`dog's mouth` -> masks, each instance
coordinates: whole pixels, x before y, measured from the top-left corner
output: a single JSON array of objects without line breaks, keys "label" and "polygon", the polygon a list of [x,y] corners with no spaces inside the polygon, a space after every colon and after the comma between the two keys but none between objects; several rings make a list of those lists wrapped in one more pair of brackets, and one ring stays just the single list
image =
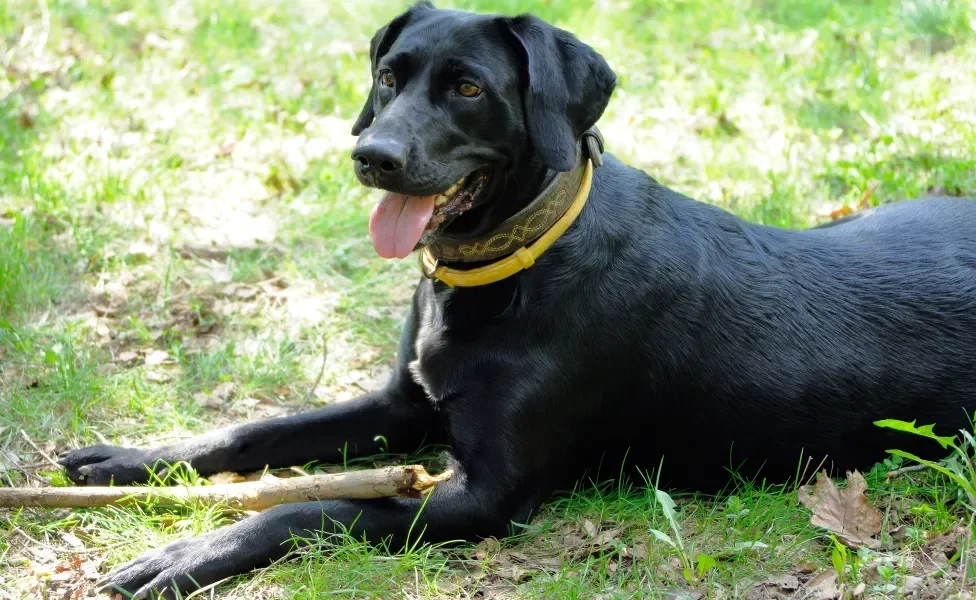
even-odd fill
[{"label": "dog's mouth", "polygon": [[370,218],[370,237],[377,253],[384,258],[404,258],[414,250],[431,242],[438,232],[456,218],[473,207],[489,181],[490,169],[481,168],[462,178],[441,193],[425,196],[409,196],[388,191],[373,209]]}]

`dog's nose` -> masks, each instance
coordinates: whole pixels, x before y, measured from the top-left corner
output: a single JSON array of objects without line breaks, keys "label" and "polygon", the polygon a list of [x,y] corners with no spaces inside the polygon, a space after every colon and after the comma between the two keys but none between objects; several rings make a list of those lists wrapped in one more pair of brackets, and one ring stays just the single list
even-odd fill
[{"label": "dog's nose", "polygon": [[353,153],[352,158],[358,162],[357,166],[363,173],[388,174],[402,170],[405,166],[407,159],[407,149],[404,144],[392,138],[383,137],[379,138],[371,138],[361,145],[357,146]]}]

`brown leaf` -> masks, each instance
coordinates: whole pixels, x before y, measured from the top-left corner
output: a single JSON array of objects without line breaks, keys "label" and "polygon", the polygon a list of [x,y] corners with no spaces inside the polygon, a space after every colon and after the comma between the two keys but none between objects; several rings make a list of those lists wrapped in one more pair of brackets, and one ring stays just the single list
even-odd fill
[{"label": "brown leaf", "polygon": [[845,204],[839,208],[830,212],[828,217],[832,220],[836,220],[854,213],[854,211],[849,205]]},{"label": "brown leaf", "polygon": [[59,534],[63,541],[70,546],[73,550],[84,550],[85,548],[84,544],[78,537],[73,534],[68,532],[63,533]]},{"label": "brown leaf", "polygon": [[39,112],[37,105],[33,104],[28,104],[23,107],[21,114],[18,119],[18,123],[22,129],[27,129],[31,128],[35,125]]},{"label": "brown leaf", "polygon": [[598,546],[607,546],[618,539],[619,535],[624,531],[624,528],[616,528],[602,532],[593,538],[593,543]]},{"label": "brown leaf", "polygon": [[867,485],[862,475],[856,471],[847,473],[847,487],[842,490],[838,489],[824,470],[818,476],[815,486],[804,485],[798,490],[799,501],[813,512],[811,523],[816,526],[824,528],[833,533],[844,544],[853,548],[864,547],[875,548],[881,543],[872,537],[881,531],[882,516],[868,501],[864,493]]},{"label": "brown leaf", "polygon": [[587,536],[594,539],[597,535],[597,529],[593,522],[589,520],[584,520],[582,527]]},{"label": "brown leaf", "polygon": [[903,524],[890,531],[889,534],[894,542],[898,542],[902,541],[908,538],[907,526]]},{"label": "brown leaf", "polygon": [[226,401],[232,397],[235,391],[235,385],[230,382],[225,382],[217,385],[210,393],[198,393],[194,394],[194,399],[203,407],[211,409],[220,409]]},{"label": "brown leaf", "polygon": [[116,356],[116,362],[128,363],[137,360],[138,356],[137,352],[131,351],[124,351]]},{"label": "brown leaf", "polygon": [[241,299],[246,300],[254,298],[257,294],[258,290],[252,287],[239,287],[235,293],[236,297]]},{"label": "brown leaf", "polygon": [[823,572],[812,579],[803,587],[804,592],[803,597],[821,600],[836,600],[842,597],[842,592],[837,580],[837,574],[833,571],[828,570]]},{"label": "brown leaf", "polygon": [[956,554],[961,548],[965,546],[972,534],[969,528],[962,523],[958,523],[947,533],[927,541],[924,546],[926,553],[933,553],[940,552],[950,557]]},{"label": "brown leaf", "polygon": [[167,352],[159,350],[152,350],[145,355],[144,360],[146,366],[154,366],[173,362]]},{"label": "brown leaf", "polygon": [[905,596],[909,596],[921,590],[925,583],[925,581],[922,577],[914,576],[905,576],[902,582],[901,590]]},{"label": "brown leaf", "polygon": [[144,380],[154,383],[163,383],[169,381],[173,378],[172,374],[166,372],[158,371],[147,371],[143,373]]},{"label": "brown leaf", "polygon": [[791,592],[797,590],[800,585],[799,579],[793,575],[779,575],[763,581],[762,585],[770,587],[774,587],[783,592]]},{"label": "brown leaf", "polygon": [[819,569],[818,565],[813,562],[809,561],[802,561],[796,565],[796,568],[799,573],[806,575],[814,573]]},{"label": "brown leaf", "polygon": [[207,478],[210,483],[215,484],[221,484],[236,483],[244,481],[246,478],[235,472],[224,471],[216,473]]},{"label": "brown leaf", "polygon": [[631,557],[637,560],[647,560],[648,556],[647,550],[645,545],[641,543],[642,544],[638,544],[632,548],[624,548],[623,553],[624,557]]}]

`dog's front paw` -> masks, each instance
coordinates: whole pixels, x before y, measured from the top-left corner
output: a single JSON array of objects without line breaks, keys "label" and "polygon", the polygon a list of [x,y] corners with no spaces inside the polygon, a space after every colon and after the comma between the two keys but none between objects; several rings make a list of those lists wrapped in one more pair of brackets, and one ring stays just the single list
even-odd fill
[{"label": "dog's front paw", "polygon": [[148,481],[153,461],[146,450],[105,445],[99,444],[64,453],[59,456],[58,463],[64,467],[67,475],[74,483],[81,485],[124,485],[134,483],[142,483]]},{"label": "dog's front paw", "polygon": [[241,554],[236,544],[219,530],[208,534],[175,542],[144,554],[114,570],[102,581],[99,592],[112,596],[121,593],[123,597],[138,600],[149,598],[182,598],[187,593],[242,571],[236,563]]}]

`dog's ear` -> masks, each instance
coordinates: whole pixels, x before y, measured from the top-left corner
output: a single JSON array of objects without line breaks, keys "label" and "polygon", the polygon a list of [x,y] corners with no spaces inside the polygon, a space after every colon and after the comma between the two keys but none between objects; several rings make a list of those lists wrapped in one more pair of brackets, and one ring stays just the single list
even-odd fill
[{"label": "dog's ear", "polygon": [[531,14],[512,18],[502,18],[503,24],[514,39],[516,50],[520,56],[527,87],[524,93],[524,106],[527,128],[534,150],[544,164],[557,171],[569,171],[576,165],[576,142],[585,131],[596,123],[605,109],[616,84],[616,75],[605,61],[597,52],[570,33],[552,26]]},{"label": "dog's ear", "polygon": [[373,122],[375,116],[373,103],[376,86],[375,70],[378,62],[389,50],[411,18],[421,11],[434,10],[435,6],[430,1],[422,1],[417,3],[405,12],[395,18],[385,26],[378,30],[371,40],[370,47],[370,72],[372,80],[372,86],[363,108],[352,129],[352,135],[357,136]]}]

